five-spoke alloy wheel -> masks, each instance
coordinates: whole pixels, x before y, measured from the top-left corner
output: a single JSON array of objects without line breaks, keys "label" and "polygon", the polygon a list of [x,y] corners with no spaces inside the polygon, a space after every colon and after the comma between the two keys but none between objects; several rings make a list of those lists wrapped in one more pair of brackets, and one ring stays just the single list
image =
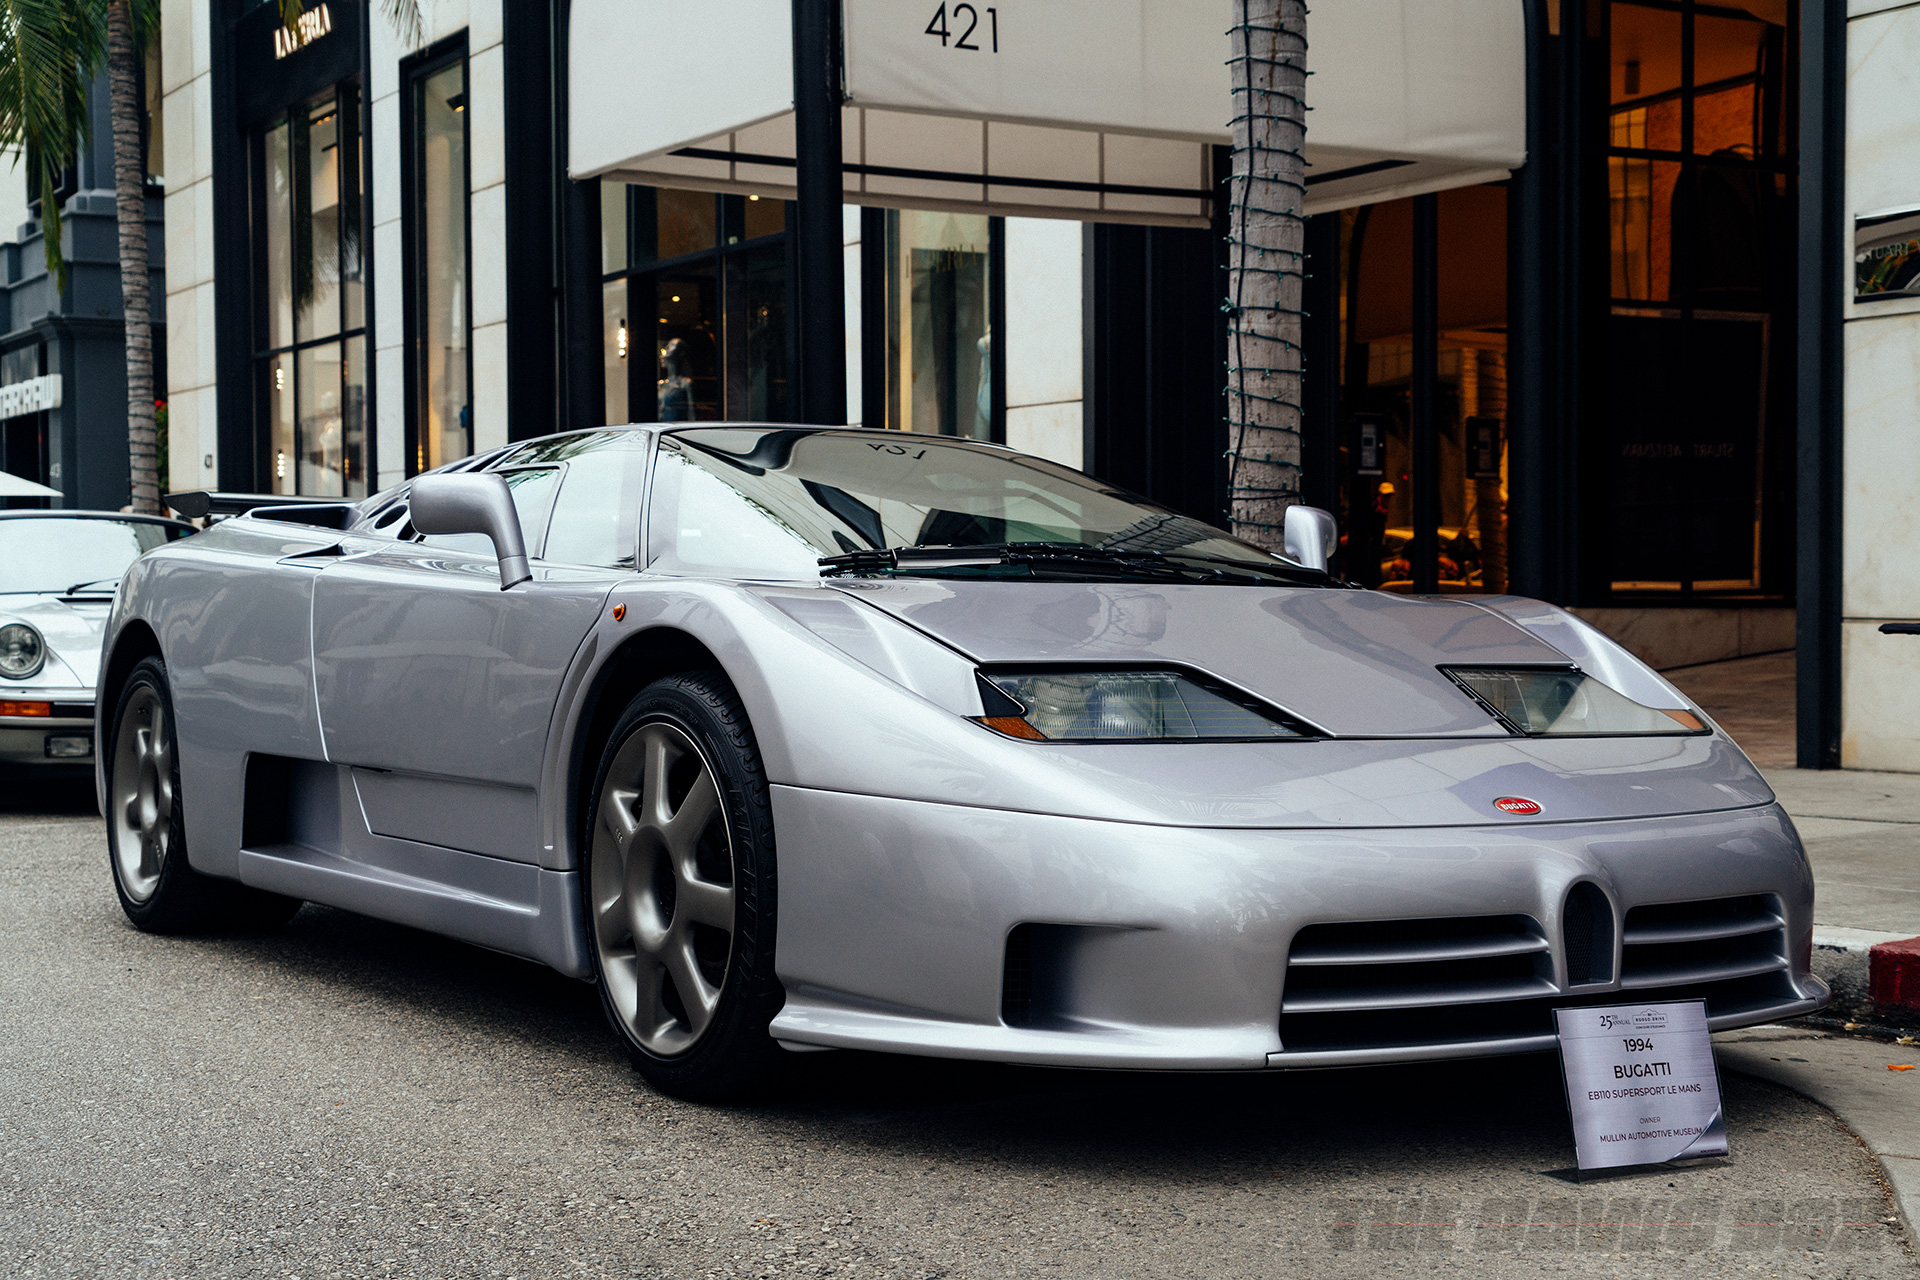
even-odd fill
[{"label": "five-spoke alloy wheel", "polygon": [[586,861],[583,888],[603,1006],[637,1066],[655,1085],[682,1097],[733,1097],[758,1085],[776,1053],[765,1029],[780,1001],[773,971],[773,847],[766,783],[753,737],[737,697],[718,672],[670,676],[643,689],[616,725],[602,756],[583,840]]},{"label": "five-spoke alloy wheel", "polygon": [[175,768],[171,720],[159,686],[143,680],[130,688],[122,702],[113,748],[108,813],[118,883],[127,899],[144,905],[158,888],[172,840]]},{"label": "five-spoke alloy wheel", "polygon": [[300,901],[195,872],[188,857],[182,810],[180,759],[167,668],[159,657],[148,657],[135,665],[120,690],[109,726],[110,751],[105,755],[104,793],[110,869],[122,908],[136,926],[151,933],[276,926],[299,910]]}]

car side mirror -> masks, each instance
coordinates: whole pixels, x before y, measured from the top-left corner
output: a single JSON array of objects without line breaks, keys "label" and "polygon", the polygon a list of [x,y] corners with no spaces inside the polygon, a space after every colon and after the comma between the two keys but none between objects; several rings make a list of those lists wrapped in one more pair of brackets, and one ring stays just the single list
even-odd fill
[{"label": "car side mirror", "polygon": [[489,473],[423,475],[413,481],[409,492],[410,518],[415,530],[428,535],[483,534],[492,541],[498,561],[502,591],[529,580],[531,575],[521,526],[509,486],[501,475]]},{"label": "car side mirror", "polygon": [[1283,551],[1287,557],[1306,567],[1326,572],[1329,558],[1337,544],[1337,524],[1333,514],[1319,508],[1296,504],[1286,509],[1283,525]]}]

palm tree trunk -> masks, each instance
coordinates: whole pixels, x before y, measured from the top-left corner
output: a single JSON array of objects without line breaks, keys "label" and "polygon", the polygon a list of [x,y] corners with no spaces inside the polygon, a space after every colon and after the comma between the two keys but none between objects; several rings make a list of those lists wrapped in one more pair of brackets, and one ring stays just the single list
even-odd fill
[{"label": "palm tree trunk", "polygon": [[154,513],[160,512],[157,459],[149,257],[146,220],[146,161],[141,144],[143,107],[139,93],[131,0],[111,0],[108,9],[108,57],[118,230],[127,364],[128,430],[132,511]]},{"label": "palm tree trunk", "polygon": [[1284,510],[1298,498],[1300,483],[1302,295],[1304,257],[1306,5],[1303,0],[1232,0],[1231,62],[1234,98],[1233,159],[1228,235],[1230,331],[1228,381],[1229,485],[1233,531],[1244,539],[1277,551],[1281,545]]}]

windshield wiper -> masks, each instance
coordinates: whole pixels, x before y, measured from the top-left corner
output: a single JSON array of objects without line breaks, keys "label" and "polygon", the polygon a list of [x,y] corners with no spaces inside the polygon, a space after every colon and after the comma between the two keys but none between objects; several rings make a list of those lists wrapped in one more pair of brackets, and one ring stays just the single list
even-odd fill
[{"label": "windshield wiper", "polygon": [[[1272,570],[1219,557],[1191,557],[1210,564],[1186,564],[1159,552],[1119,550],[1074,544],[1027,542],[958,547],[900,547],[864,550],[819,559],[822,576],[874,573],[908,573],[1007,565],[1023,567],[1036,574],[1082,578],[1118,576],[1186,584],[1199,583],[1259,584],[1271,580],[1268,574],[1294,582],[1319,583],[1327,579],[1306,569],[1291,570],[1278,564]],[[1242,567],[1247,571],[1235,573],[1213,564]]]},{"label": "windshield wiper", "polygon": [[117,588],[120,579],[116,577],[110,577],[83,581],[64,590],[61,594],[69,596],[76,595],[86,591],[90,587],[97,587],[103,584],[108,584],[110,588]]}]

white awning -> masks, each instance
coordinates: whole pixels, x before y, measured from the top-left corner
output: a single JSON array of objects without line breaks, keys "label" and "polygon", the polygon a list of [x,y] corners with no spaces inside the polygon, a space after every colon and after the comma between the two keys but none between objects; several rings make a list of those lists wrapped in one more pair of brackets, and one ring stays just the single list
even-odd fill
[{"label": "white awning", "polygon": [[[1233,106],[1227,63],[1231,0],[1001,0],[993,6],[948,0],[844,0],[846,105],[843,118],[845,185],[849,203],[1168,224],[1206,224],[1214,185],[1213,147],[1226,145]],[[575,0],[571,16],[569,169],[571,176],[788,197],[793,195],[791,0]],[[1308,212],[1505,178],[1525,157],[1525,46],[1521,0],[1328,0],[1309,19]]]}]

